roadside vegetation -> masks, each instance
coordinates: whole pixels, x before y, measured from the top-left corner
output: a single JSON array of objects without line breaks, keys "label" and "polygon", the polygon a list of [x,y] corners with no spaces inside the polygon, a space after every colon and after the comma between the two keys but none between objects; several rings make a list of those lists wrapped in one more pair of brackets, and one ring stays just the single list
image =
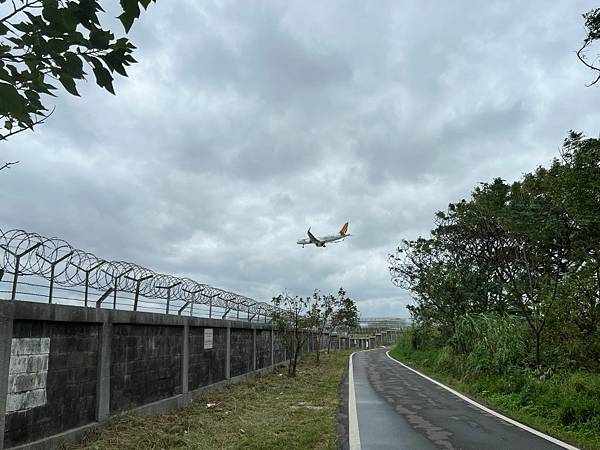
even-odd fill
[{"label": "roadside vegetation", "polygon": [[389,354],[396,359],[476,399],[487,406],[532,427],[584,449],[600,449],[600,374],[583,370],[555,371],[550,368],[540,370],[515,364],[522,355],[518,349],[502,346],[512,339],[506,334],[496,353],[489,354],[489,336],[481,336],[468,352],[461,352],[451,345],[440,346],[436,341],[439,336],[426,337],[424,328],[412,328],[400,334],[396,347]]},{"label": "roadside vegetation", "polygon": [[393,354],[400,359],[448,381],[514,417],[552,434],[591,448],[600,448],[600,141],[571,131],[560,153],[549,168],[541,167],[510,185],[500,178],[476,187],[469,199],[450,204],[446,211],[439,211],[430,236],[404,241],[390,258],[390,270],[394,283],[412,292],[414,303],[408,306],[414,325],[403,334]]},{"label": "roadside vegetation", "polygon": [[306,355],[299,363],[296,377],[288,377],[285,368],[250,382],[241,383],[203,394],[188,407],[168,414],[149,417],[127,415],[114,419],[107,428],[87,437],[80,449],[94,450],[105,449],[185,449],[336,449],[336,411],[338,400],[338,388],[342,373],[347,364],[350,350],[321,355],[320,363],[316,365],[315,354]]}]

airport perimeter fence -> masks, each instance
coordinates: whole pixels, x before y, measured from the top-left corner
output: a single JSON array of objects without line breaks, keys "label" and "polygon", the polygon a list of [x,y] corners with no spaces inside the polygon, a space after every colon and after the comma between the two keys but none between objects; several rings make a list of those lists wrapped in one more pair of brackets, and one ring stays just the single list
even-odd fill
[{"label": "airport perimeter fence", "polygon": [[269,322],[275,307],[268,303],[259,301],[187,278],[159,273],[131,262],[105,260],[89,252],[75,248],[62,239],[45,237],[38,234],[15,229],[6,231],[0,230],[0,298],[15,300],[20,299],[55,304],[183,315],[198,317]]}]

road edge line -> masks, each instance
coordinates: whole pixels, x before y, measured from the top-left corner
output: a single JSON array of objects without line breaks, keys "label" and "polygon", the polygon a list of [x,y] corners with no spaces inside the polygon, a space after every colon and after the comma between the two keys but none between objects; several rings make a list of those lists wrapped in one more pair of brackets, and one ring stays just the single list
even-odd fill
[{"label": "road edge line", "polygon": [[548,435],[508,417],[501,414],[475,401],[461,393],[422,373],[406,365],[389,355],[389,351],[385,351],[388,358],[409,370],[445,389],[458,397],[484,411],[501,419],[506,422],[562,447],[571,450],[580,450],[580,449],[558,439]]},{"label": "road edge line", "polygon": [[348,416],[349,426],[348,430],[349,448],[351,450],[361,450],[360,436],[358,424],[355,389],[354,389],[353,366],[353,356],[358,352],[355,352],[350,355],[349,361],[348,384]]}]

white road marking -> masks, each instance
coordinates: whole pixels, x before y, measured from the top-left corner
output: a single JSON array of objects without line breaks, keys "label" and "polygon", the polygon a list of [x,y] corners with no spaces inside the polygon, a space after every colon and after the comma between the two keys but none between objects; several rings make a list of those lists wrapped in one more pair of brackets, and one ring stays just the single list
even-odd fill
[{"label": "white road marking", "polygon": [[356,352],[355,352],[350,355],[349,361],[348,384],[348,401],[349,423],[349,446],[350,450],[361,450],[360,436],[359,432],[356,402],[356,398],[354,386],[353,369],[353,357]]},{"label": "white road marking", "polygon": [[507,422],[515,426],[553,443],[566,449],[573,450],[579,450],[578,448],[564,442],[525,425],[486,407],[478,403],[470,398],[451,388],[398,361],[389,355],[389,351],[386,351],[386,355],[393,361],[399,364],[405,368],[415,373],[450,392],[458,397],[482,410]]}]

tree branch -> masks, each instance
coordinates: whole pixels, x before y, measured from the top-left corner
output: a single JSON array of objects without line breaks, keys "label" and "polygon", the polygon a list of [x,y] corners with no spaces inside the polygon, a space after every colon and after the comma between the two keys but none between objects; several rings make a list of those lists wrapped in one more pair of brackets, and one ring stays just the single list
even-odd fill
[{"label": "tree branch", "polygon": [[31,125],[19,128],[13,131],[13,129],[6,134],[0,134],[0,142],[10,137],[27,130],[33,130],[33,126],[44,123],[55,111],[55,107],[47,114],[41,116],[41,118],[35,120]]},{"label": "tree branch", "polygon": [[0,171],[4,169],[7,169],[12,168],[10,167],[19,163],[19,161],[15,161],[13,162],[7,162],[3,164],[5,165],[0,166]]},{"label": "tree branch", "polygon": [[4,22],[8,20],[20,12],[28,8],[29,7],[36,7],[33,5],[40,4],[41,4],[41,0],[34,0],[33,2],[29,3],[28,1],[23,4],[23,6],[17,8],[14,2],[13,3],[14,11],[10,14],[0,19],[0,23]]},{"label": "tree branch", "polygon": [[591,84],[586,84],[587,88],[599,82],[600,81],[600,67],[597,67],[592,64],[588,63],[586,60],[585,55],[583,52],[589,44],[591,42],[587,41],[583,43],[583,45],[576,53],[576,54],[578,58],[585,66],[594,71],[595,71],[599,72],[599,73],[595,80],[590,83]]}]

